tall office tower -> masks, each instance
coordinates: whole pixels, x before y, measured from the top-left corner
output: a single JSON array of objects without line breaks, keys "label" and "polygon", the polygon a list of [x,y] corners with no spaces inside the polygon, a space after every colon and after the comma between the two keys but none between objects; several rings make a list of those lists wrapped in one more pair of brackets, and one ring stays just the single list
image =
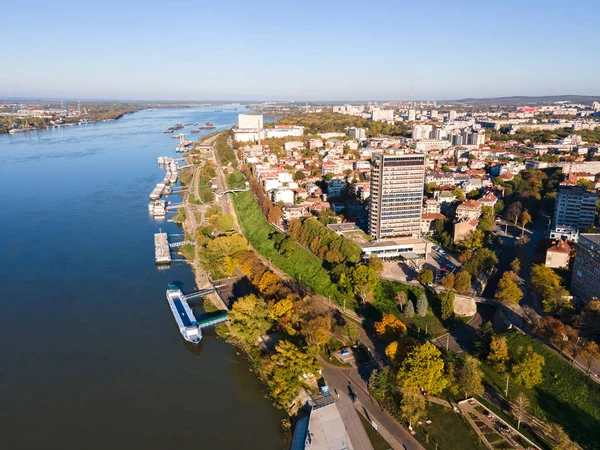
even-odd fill
[{"label": "tall office tower", "polygon": [[420,233],[420,227],[423,199],[425,164],[425,156],[421,154],[397,154],[384,153],[373,155],[371,165],[371,192],[369,230],[370,235],[378,241],[384,239],[398,237],[418,237]]},{"label": "tall office tower", "polygon": [[586,228],[594,223],[596,206],[598,199],[598,193],[594,191],[588,191],[582,186],[566,186],[559,188],[558,192],[553,219],[553,229],[560,227],[568,227],[581,230]]},{"label": "tall office tower", "polygon": [[408,121],[415,121],[416,117],[416,111],[413,109],[409,109],[408,112]]},{"label": "tall office tower", "polygon": [[571,289],[572,294],[581,299],[587,303],[594,297],[600,299],[600,234],[580,234],[573,270]]}]

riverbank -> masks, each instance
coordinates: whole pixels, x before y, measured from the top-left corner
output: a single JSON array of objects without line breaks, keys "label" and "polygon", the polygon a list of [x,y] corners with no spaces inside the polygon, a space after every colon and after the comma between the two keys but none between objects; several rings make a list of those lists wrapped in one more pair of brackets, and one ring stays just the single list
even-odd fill
[{"label": "riverbank", "polygon": [[[70,127],[38,134],[0,135],[0,170],[8,185],[19,185],[12,197],[11,216],[1,224],[7,248],[0,256],[4,276],[12,282],[4,285],[0,307],[1,351],[4,361],[0,386],[4,412],[0,421],[1,440],[4,448],[45,448],[101,450],[108,448],[144,449],[159,448],[195,449],[200,436],[203,447],[229,450],[250,447],[266,450],[281,450],[281,412],[274,408],[249,368],[250,364],[237,350],[208,329],[200,346],[192,346],[183,341],[164,295],[168,285],[176,281],[185,293],[195,290],[195,278],[188,264],[175,261],[168,267],[157,267],[154,262],[153,236],[159,229],[171,235],[184,233],[176,224],[150,215],[146,206],[149,192],[164,175],[164,168],[157,166],[156,157],[175,151],[174,140],[161,131],[175,123],[213,122],[220,128],[235,122],[238,111],[186,110],[141,111],[114,121],[87,127]],[[23,325],[31,322],[32,312],[44,322],[41,333],[23,333]],[[34,183],[18,181],[27,170],[37,173]]]}]

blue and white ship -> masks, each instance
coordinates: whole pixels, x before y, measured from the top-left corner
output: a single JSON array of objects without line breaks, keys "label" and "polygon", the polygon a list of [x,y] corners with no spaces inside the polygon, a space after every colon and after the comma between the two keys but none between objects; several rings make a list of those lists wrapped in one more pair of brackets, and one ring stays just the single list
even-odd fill
[{"label": "blue and white ship", "polygon": [[202,338],[202,334],[195,317],[185,297],[180,289],[176,286],[170,285],[166,292],[166,296],[176,322],[184,339],[189,342],[195,344],[199,343]]}]

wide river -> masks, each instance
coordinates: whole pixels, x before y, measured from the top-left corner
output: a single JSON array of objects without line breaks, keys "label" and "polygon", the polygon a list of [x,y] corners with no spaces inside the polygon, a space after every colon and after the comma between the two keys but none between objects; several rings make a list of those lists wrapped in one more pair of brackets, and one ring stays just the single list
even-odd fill
[{"label": "wide river", "polygon": [[[220,130],[232,126],[243,108],[207,108],[142,111],[112,122],[0,136],[0,178],[5,200],[1,208],[0,237],[0,449],[221,449],[281,449],[280,412],[273,408],[249,369],[248,363],[210,330],[196,350],[183,342],[165,299],[166,286],[174,280],[183,284],[184,293],[195,289],[191,268],[183,262],[175,262],[168,270],[158,270],[154,262],[153,235],[160,228],[171,233],[181,232],[175,224],[150,218],[147,208],[149,192],[165,176],[155,159],[160,155],[174,156],[177,141],[161,131],[176,123],[213,122]],[[189,140],[201,136],[189,134],[192,127],[184,128]]]}]

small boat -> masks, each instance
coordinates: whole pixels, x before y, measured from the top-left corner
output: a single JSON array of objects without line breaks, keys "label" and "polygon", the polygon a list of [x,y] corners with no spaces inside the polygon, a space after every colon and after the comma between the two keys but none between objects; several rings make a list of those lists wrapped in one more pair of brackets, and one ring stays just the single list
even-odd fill
[{"label": "small boat", "polygon": [[204,126],[198,127],[198,130],[214,129],[216,128],[214,124],[210,122],[206,122]]},{"label": "small boat", "polygon": [[164,200],[159,200],[155,202],[154,203],[152,214],[156,217],[162,217],[166,216],[167,212],[166,204]]}]

